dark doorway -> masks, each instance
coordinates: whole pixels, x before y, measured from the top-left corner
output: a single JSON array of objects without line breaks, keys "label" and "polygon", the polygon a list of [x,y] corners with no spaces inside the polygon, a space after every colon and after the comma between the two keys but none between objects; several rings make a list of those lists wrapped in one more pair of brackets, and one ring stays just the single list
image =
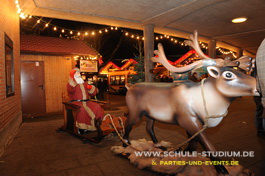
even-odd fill
[{"label": "dark doorway", "polygon": [[22,61],[21,64],[21,75],[22,107],[22,112],[24,117],[30,117],[40,115],[45,113],[46,112],[45,99],[45,95],[44,74],[44,63],[41,61]]}]

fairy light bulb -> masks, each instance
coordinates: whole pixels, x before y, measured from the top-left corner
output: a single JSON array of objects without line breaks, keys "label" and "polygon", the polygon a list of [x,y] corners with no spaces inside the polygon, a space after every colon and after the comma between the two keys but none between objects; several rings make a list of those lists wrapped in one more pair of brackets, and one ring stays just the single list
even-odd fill
[{"label": "fairy light bulb", "polygon": [[73,34],[73,31],[70,31],[70,34]]},{"label": "fairy light bulb", "polygon": [[134,38],[134,35],[131,35],[131,38]]},{"label": "fairy light bulb", "polygon": [[105,32],[108,32],[108,29],[105,29]]},{"label": "fairy light bulb", "polygon": [[55,32],[57,29],[57,27],[52,28],[54,29]]},{"label": "fairy light bulb", "polygon": [[46,22],[45,27],[48,27],[50,25],[47,23]]},{"label": "fairy light bulb", "polygon": [[127,32],[124,34],[127,36],[130,34]]},{"label": "fairy light bulb", "polygon": [[86,37],[88,34],[88,32],[85,32]]},{"label": "fairy light bulb", "polygon": [[95,32],[94,31],[90,34],[95,35]]},{"label": "fairy light bulb", "polygon": [[37,20],[37,23],[40,23],[40,20]]},{"label": "fairy light bulb", "polygon": [[82,34],[79,32],[76,34],[79,36]]},{"label": "fairy light bulb", "polygon": [[156,37],[156,41],[157,40],[160,38]]},{"label": "fairy light bulb", "polygon": [[102,33],[101,29],[100,31],[99,29],[99,33]]},{"label": "fairy light bulb", "polygon": [[63,33],[66,31],[63,29],[60,31]]}]

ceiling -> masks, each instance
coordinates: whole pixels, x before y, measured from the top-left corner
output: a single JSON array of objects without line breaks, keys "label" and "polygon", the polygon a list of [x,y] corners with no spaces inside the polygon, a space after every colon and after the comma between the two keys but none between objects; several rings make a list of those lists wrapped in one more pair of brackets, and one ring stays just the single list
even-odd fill
[{"label": "ceiling", "polygon": [[[153,24],[155,28],[155,32],[173,36],[187,38],[194,30],[198,30],[201,41],[208,41],[212,39],[216,40],[218,46],[225,47],[236,52],[240,48],[247,52],[255,54],[261,42],[265,37],[265,0],[66,0],[20,0],[21,7],[25,13],[33,15],[78,21],[101,24],[143,30],[143,27],[148,24]],[[244,23],[238,24],[234,24],[230,21],[234,18],[243,16],[249,19]]]}]

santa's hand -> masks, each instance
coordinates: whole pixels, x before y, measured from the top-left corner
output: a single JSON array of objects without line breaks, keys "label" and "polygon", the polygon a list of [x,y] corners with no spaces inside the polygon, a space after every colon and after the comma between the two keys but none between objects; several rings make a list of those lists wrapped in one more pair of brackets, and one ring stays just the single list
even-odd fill
[{"label": "santa's hand", "polygon": [[92,90],[92,85],[87,85],[86,88],[90,90],[91,88]]},{"label": "santa's hand", "polygon": [[70,72],[70,76],[73,80],[74,78],[74,76],[76,72],[76,70],[71,70]]}]

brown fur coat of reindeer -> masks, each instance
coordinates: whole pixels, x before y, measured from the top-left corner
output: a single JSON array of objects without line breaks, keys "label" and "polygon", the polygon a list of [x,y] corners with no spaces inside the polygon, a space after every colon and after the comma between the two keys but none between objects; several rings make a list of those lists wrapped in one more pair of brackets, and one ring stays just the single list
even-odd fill
[{"label": "brown fur coat of reindeer", "polygon": [[[178,85],[171,83],[138,83],[129,88],[126,97],[126,101],[129,112],[125,130],[124,138],[126,142],[130,143],[129,138],[129,134],[133,125],[137,123],[144,116],[146,116],[147,122],[146,129],[151,137],[153,142],[159,146],[159,144],[154,132],[154,124],[155,120],[166,123],[179,125],[185,129],[189,137],[193,135],[203,128],[206,116],[207,116],[203,104],[203,100],[201,92],[202,88],[201,83],[186,83]],[[184,73],[202,66],[206,66],[210,77],[206,79],[203,87],[206,101],[206,107],[210,116],[214,116],[218,115],[221,117],[215,118],[210,118],[208,122],[208,127],[216,127],[223,119],[222,115],[226,113],[231,102],[235,97],[242,96],[249,96],[258,95],[256,88],[256,79],[240,71],[231,68],[229,67],[237,66],[242,69],[251,72],[254,66],[254,59],[244,56],[235,61],[219,59],[213,59],[204,55],[199,46],[196,30],[195,32],[186,43],[194,48],[198,54],[203,60],[198,61],[187,66],[178,68],[173,66],[167,61],[163,48],[161,44],[158,45],[158,50],[155,51],[156,57],[150,58],[154,62],[159,62],[165,66],[170,71],[178,73]],[[210,151],[215,151],[216,149],[207,138],[204,132],[198,134],[194,139],[190,141],[186,151],[192,151],[197,150],[197,141],[202,145],[205,150]],[[218,171],[224,174],[228,174],[223,165],[216,166]],[[210,156],[211,160],[221,160],[218,158]]]}]

